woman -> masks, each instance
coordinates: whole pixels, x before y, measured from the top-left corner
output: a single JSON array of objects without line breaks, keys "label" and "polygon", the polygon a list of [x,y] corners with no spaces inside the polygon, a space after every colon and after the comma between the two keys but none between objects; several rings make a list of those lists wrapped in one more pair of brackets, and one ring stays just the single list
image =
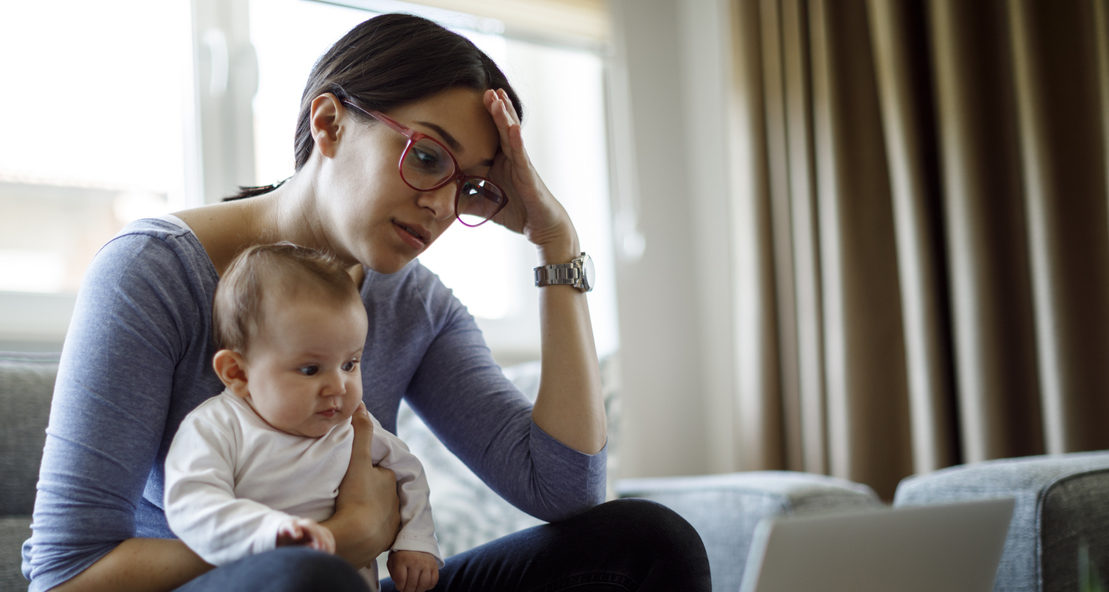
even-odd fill
[{"label": "woman", "polygon": [[388,14],[368,20],[343,37],[316,63],[303,95],[296,133],[296,173],[282,184],[246,191],[239,199],[132,224],[102,249],[88,272],[62,354],[36,503],[32,538],[24,545],[24,569],[34,590],[145,590],[360,589],[356,570],[388,547],[398,527],[394,476],[369,462],[369,419],[356,415],[356,445],[332,518],[323,523],[335,536],[338,558],[302,548],[284,548],[212,570],[169,533],[161,507],[164,456],[179,422],[192,408],[221,389],[211,363],[211,301],[217,279],[235,255],[251,245],[287,241],[331,252],[350,266],[369,314],[370,328],[362,363],[365,404],[385,427],[393,430],[400,398],[404,396],[449,448],[507,500],[551,524],[518,533],[450,559],[440,573],[440,590],[555,590],[597,582],[595,589],[708,590],[708,564],[696,533],[675,514],[649,502],[603,502],[605,477],[605,420],[586,298],[576,286],[554,285],[540,289],[543,380],[533,407],[502,377],[468,312],[433,275],[413,260],[458,218],[471,226],[488,218],[522,234],[535,245],[543,265],[566,265],[582,253],[574,226],[532,168],[521,141],[519,101],[496,65],[468,41],[422,18]]}]

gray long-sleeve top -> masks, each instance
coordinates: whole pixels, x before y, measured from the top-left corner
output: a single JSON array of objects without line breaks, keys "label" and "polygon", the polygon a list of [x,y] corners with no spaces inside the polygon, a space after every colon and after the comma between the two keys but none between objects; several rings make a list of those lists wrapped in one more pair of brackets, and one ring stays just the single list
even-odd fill
[{"label": "gray long-sleeve top", "polygon": [[[23,572],[31,581],[30,591],[47,590],[77,575],[125,539],[137,537],[172,537],[162,510],[165,454],[183,416],[223,387],[212,369],[211,303],[219,276],[196,236],[178,220],[169,218],[133,222],[99,252],[86,275],[62,353],[40,473],[31,537],[23,547]],[[384,427],[395,432],[398,406],[403,396],[446,446],[497,492],[525,512],[549,521],[565,518],[603,501],[605,493],[605,452],[589,456],[562,445],[532,422],[530,404],[497,367],[472,316],[433,273],[416,262],[389,276],[368,270],[361,291],[370,322],[362,365],[365,405]]]}]

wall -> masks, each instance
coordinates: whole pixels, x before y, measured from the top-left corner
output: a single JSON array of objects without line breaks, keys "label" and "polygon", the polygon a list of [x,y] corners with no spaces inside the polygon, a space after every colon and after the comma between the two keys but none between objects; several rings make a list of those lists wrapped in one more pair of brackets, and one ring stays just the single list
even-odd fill
[{"label": "wall", "polygon": [[[733,207],[729,182],[729,146],[726,140],[725,90],[728,68],[727,6],[723,0],[614,0],[610,2],[614,32],[611,90],[615,182],[614,201],[618,266],[616,273],[620,327],[623,414],[619,437],[620,477],[694,474],[733,470],[736,453],[732,441],[731,401],[735,383],[733,326]],[[642,253],[637,253],[638,239],[642,239]]]}]

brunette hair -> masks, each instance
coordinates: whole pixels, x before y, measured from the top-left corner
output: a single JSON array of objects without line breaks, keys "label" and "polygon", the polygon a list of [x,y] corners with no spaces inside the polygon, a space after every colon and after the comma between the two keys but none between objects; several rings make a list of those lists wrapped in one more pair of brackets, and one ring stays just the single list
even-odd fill
[{"label": "brunette hair", "polygon": [[352,279],[337,259],[326,253],[286,242],[267,245],[255,245],[245,250],[234,259],[218,283],[213,302],[213,334],[217,348],[233,350],[245,355],[263,323],[263,303],[267,297],[289,298],[309,290],[313,292],[312,297],[329,299],[337,303],[361,303],[360,296]]},{"label": "brunette hair", "polygon": [[[398,106],[425,98],[451,88],[461,87],[482,91],[489,89],[505,89],[521,120],[524,113],[519,98],[498,66],[469,40],[427,19],[407,14],[384,14],[362,22],[337,41],[314,65],[302,95],[294,142],[295,169],[299,171],[308,160],[314,148],[314,140],[310,132],[310,113],[312,101],[321,94],[332,93],[340,100],[353,100],[360,106],[369,110],[387,111]],[[245,188],[235,197],[247,197],[273,190],[277,185]]]}]

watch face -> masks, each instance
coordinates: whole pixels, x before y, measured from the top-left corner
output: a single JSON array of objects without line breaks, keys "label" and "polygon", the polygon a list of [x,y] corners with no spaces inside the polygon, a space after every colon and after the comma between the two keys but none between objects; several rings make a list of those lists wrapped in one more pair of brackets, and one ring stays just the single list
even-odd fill
[{"label": "watch face", "polygon": [[587,292],[592,290],[595,284],[595,270],[592,258],[587,254],[583,254],[582,268],[583,274],[582,284],[582,289]]}]

